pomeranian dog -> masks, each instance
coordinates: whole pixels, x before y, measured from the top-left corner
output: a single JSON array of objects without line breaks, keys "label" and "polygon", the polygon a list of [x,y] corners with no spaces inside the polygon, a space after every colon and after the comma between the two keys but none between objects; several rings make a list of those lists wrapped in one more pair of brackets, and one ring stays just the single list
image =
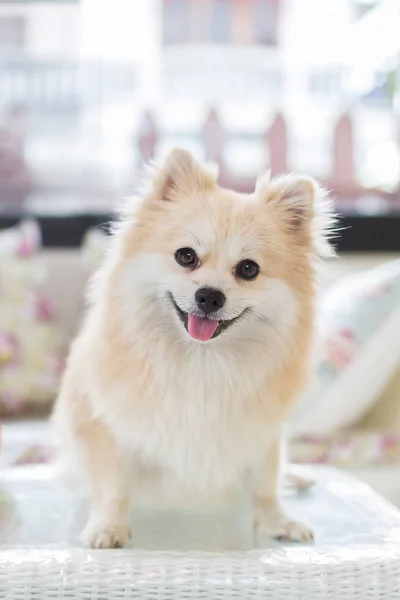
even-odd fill
[{"label": "pomeranian dog", "polygon": [[119,547],[130,539],[129,515],[132,502],[146,475],[156,473],[174,487],[209,493],[241,484],[252,502],[255,530],[270,536],[292,540],[312,540],[311,527],[288,516],[279,500],[283,424],[292,405],[307,380],[313,336],[316,289],[316,257],[328,250],[329,207],[314,179],[290,174],[271,180],[268,174],[260,177],[252,194],[241,194],[218,186],[215,173],[199,164],[184,150],[175,150],[147,177],[147,186],[140,198],[131,201],[113,237],[109,253],[91,285],[89,312],[81,332],[72,347],[54,414],[65,454],[76,459],[90,485],[91,506],[88,522],[81,537],[84,544],[94,548]]}]

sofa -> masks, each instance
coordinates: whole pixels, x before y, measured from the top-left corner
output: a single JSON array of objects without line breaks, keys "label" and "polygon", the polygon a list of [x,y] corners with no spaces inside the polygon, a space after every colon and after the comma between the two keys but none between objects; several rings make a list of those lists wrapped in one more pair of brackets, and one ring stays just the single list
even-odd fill
[{"label": "sofa", "polygon": [[[289,431],[289,456],[293,461],[301,463],[328,463],[352,471],[393,502],[400,506],[400,360],[392,369],[384,385],[381,384],[369,406],[364,406],[359,416],[355,412],[351,423],[340,424],[331,431],[305,426],[293,434]],[[15,250],[5,254],[0,269],[0,312],[1,308],[1,269],[14,259],[23,261],[34,255],[36,267],[40,266],[40,297],[46,298],[51,309],[51,326],[58,332],[52,339],[51,352],[59,358],[60,374],[69,343],[79,327],[84,309],[84,292],[86,284],[101,255],[101,247],[104,242],[103,235],[95,231],[89,233],[81,249],[42,249],[39,242],[33,242],[27,251],[25,237],[22,255],[15,257]],[[52,456],[52,442],[48,427],[44,420],[50,409],[56,390],[56,381],[52,381],[44,402],[41,397],[38,406],[21,404],[16,411],[3,411],[3,442],[0,451],[0,464],[25,464],[31,462],[47,462]],[[323,270],[323,288],[329,289],[346,275],[365,272],[398,258],[397,256],[363,255],[340,256],[329,261]],[[10,360],[2,370],[1,357],[1,324],[0,320],[0,405],[2,401],[1,393],[6,373],[14,368]],[[25,264],[24,269],[31,270],[30,264]],[[26,326],[19,331],[27,332]],[[0,254],[3,247],[0,240]]]}]

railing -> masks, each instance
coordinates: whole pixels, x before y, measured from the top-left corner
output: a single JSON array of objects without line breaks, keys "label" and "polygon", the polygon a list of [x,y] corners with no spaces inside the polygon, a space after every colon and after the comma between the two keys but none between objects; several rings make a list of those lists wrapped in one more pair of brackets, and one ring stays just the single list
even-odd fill
[{"label": "railing", "polygon": [[[357,179],[355,164],[355,141],[353,116],[349,113],[343,113],[334,125],[332,140],[331,171],[322,183],[334,193],[340,207],[344,210],[349,210],[357,199],[374,198],[381,201],[376,204],[379,210],[395,208],[400,210],[400,181],[391,193],[378,188],[368,189],[363,187]],[[206,160],[211,160],[219,164],[220,172],[220,183],[243,192],[251,192],[254,187],[254,178],[237,177],[231,172],[224,158],[225,151],[230,136],[224,129],[216,111],[211,110],[202,128],[198,133]],[[289,128],[285,117],[278,112],[269,127],[258,135],[259,141],[264,147],[266,160],[267,161],[272,177],[292,170],[289,159]],[[163,135],[157,127],[153,114],[147,113],[138,132],[137,143],[140,163],[155,157]],[[373,207],[371,201],[368,206]]]},{"label": "railing", "polygon": [[[23,204],[32,193],[45,190],[48,198],[56,197],[56,187],[68,189],[71,194],[86,193],[95,199],[100,197],[102,189],[114,190],[114,195],[126,190],[124,180],[129,179],[129,194],[136,182],[132,167],[126,172],[114,172],[113,180],[100,176],[103,172],[99,165],[93,167],[90,177],[86,176],[75,181],[70,177],[58,183],[45,177],[37,178],[35,166],[28,163],[24,156],[24,138],[3,128],[0,132],[0,203],[13,204]],[[235,135],[225,130],[216,111],[211,110],[202,126],[196,131],[177,136],[160,130],[152,112],[146,112],[134,137],[131,158],[136,159],[138,168],[156,156],[171,136],[180,138],[180,145],[201,148],[204,158],[220,165],[220,184],[248,193],[254,189],[254,174],[242,168],[241,173],[227,160]],[[330,168],[322,183],[332,191],[337,200],[339,208],[345,211],[362,210],[371,212],[400,209],[400,183],[390,192],[379,189],[366,189],[358,180],[355,157],[354,122],[351,114],[341,114],[334,125],[331,140]],[[283,115],[278,113],[268,127],[263,131],[242,136],[261,149],[263,167],[269,167],[272,177],[292,170],[290,144],[291,137],[287,120]],[[7,119],[16,123],[21,116],[17,106]],[[240,149],[236,154],[236,164],[240,159]],[[246,161],[253,168],[253,159]],[[42,165],[41,174],[46,172]],[[112,181],[119,183],[114,187]]]},{"label": "railing", "polygon": [[167,97],[181,98],[185,101],[202,98],[211,103],[227,100],[254,97],[262,101],[268,98],[269,102],[279,101],[285,90],[285,74],[280,61],[275,50],[271,51],[263,47],[231,47],[210,45],[209,47],[177,47],[165,48],[163,53],[161,78],[162,90]]},{"label": "railing", "polygon": [[79,107],[82,103],[107,100],[116,95],[136,90],[138,85],[136,68],[131,65],[111,65],[100,63],[91,63],[48,61],[24,60],[0,60],[0,97],[4,103],[20,102],[32,107],[38,107],[46,110]]}]

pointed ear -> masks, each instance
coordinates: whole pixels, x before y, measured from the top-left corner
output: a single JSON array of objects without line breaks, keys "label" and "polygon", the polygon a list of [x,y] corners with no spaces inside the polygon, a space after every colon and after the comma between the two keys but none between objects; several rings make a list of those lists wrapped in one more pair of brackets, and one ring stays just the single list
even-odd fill
[{"label": "pointed ear", "polygon": [[336,220],[332,208],[332,203],[327,193],[313,178],[305,176],[292,174],[286,175],[270,180],[269,174],[259,178],[256,185],[256,195],[264,202],[275,206],[286,220],[291,230],[304,240],[304,235],[311,239],[315,252],[321,256],[333,256],[334,251],[329,242],[335,232],[333,226]]},{"label": "pointed ear", "polygon": [[205,191],[213,189],[216,184],[216,174],[200,166],[194,158],[187,151],[180,149],[172,150],[156,173],[153,179],[153,188],[158,198],[167,201],[174,201],[178,198],[179,194],[189,194],[194,191]]},{"label": "pointed ear", "polygon": [[268,174],[258,179],[256,186],[256,192],[263,201],[275,204],[285,211],[290,225],[295,229],[299,229],[314,216],[316,199],[319,193],[319,187],[316,181],[310,177],[292,174],[283,176],[270,180]]}]

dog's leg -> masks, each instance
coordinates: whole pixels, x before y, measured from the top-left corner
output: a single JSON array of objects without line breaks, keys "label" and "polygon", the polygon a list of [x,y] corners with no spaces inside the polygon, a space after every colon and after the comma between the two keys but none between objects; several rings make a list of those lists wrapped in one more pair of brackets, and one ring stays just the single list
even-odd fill
[{"label": "dog's leg", "polygon": [[81,541],[86,545],[93,548],[109,548],[120,547],[126,544],[130,538],[129,514],[130,504],[129,484],[123,458],[109,432],[99,423],[92,423],[84,431],[81,440],[83,444],[84,458],[91,485],[91,504],[88,522],[81,536]]},{"label": "dog's leg", "polygon": [[251,471],[249,481],[254,513],[254,527],[259,534],[274,538],[295,541],[313,541],[313,533],[309,525],[293,519],[286,513],[279,500],[280,479],[282,446],[281,440],[278,439],[272,443],[269,451],[262,464]]}]

